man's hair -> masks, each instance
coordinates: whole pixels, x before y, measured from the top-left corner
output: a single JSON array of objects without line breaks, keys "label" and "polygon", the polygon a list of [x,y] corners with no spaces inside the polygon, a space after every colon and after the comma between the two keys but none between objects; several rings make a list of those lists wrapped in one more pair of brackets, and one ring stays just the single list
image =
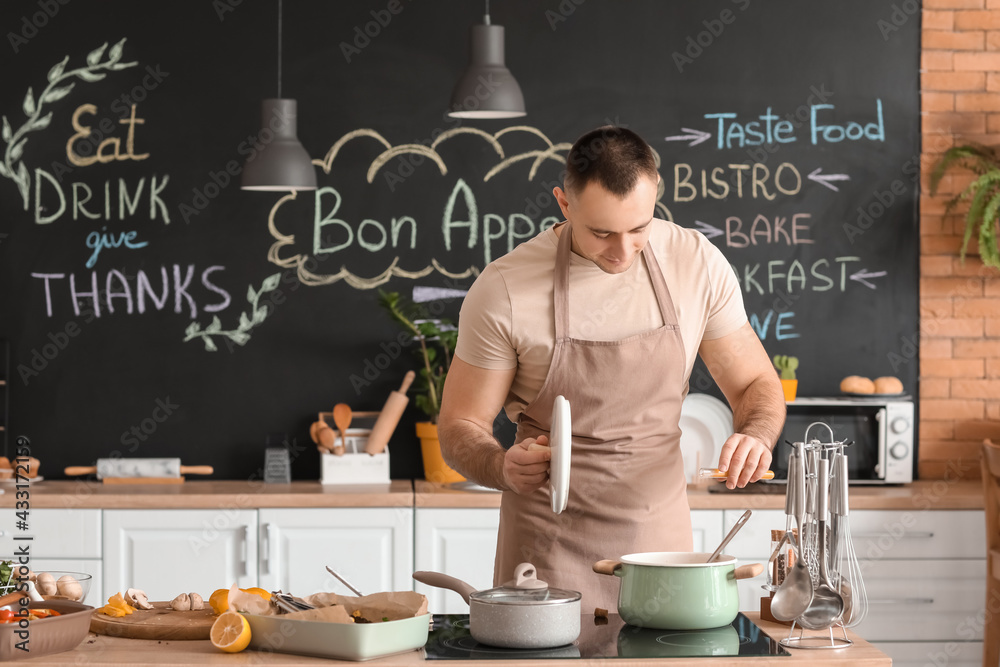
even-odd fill
[{"label": "man's hair", "polygon": [[614,195],[623,198],[633,190],[641,177],[657,178],[658,173],[653,150],[640,136],[630,130],[612,125],[606,125],[587,132],[576,141],[567,156],[564,186],[567,191],[580,192],[591,182],[595,182]]}]

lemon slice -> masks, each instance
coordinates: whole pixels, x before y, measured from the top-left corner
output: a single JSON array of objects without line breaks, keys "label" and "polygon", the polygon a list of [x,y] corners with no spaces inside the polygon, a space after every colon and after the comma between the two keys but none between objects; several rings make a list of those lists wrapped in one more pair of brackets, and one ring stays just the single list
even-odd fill
[{"label": "lemon slice", "polygon": [[234,653],[246,649],[251,639],[251,632],[249,624],[245,617],[235,612],[227,611],[219,616],[212,626],[210,633],[210,639],[213,645],[223,651]]}]

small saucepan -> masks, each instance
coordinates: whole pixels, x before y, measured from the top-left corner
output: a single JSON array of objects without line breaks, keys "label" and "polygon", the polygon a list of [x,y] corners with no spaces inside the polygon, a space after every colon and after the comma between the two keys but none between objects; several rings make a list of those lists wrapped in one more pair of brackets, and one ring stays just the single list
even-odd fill
[{"label": "small saucepan", "polygon": [[452,590],[460,594],[470,606],[470,633],[477,642],[497,647],[530,649],[549,648],[569,644],[579,637],[581,614],[581,596],[579,592],[552,588],[537,579],[534,565],[522,562],[515,570],[515,579],[499,587],[481,591],[456,578],[436,572],[418,571],[413,574],[414,579],[428,585]]},{"label": "small saucepan", "polygon": [[669,630],[701,630],[729,625],[736,617],[740,606],[736,580],[755,577],[763,571],[763,564],[757,563],[736,567],[737,558],[723,554],[711,563],[706,562],[710,553],[650,552],[626,555],[617,560],[598,561],[592,568],[598,573],[621,577],[618,612],[627,624],[640,627]]}]

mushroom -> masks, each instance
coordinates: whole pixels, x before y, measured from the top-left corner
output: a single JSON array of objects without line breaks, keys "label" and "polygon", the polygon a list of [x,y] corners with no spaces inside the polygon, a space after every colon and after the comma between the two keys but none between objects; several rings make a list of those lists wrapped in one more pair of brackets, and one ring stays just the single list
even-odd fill
[{"label": "mushroom", "polygon": [[189,595],[186,593],[182,593],[171,601],[171,608],[178,611],[187,611],[191,609],[191,601]]},{"label": "mushroom", "polygon": [[190,606],[190,610],[204,610],[204,605],[203,598],[198,594],[193,592],[189,594]]},{"label": "mushroom", "polygon": [[58,594],[58,586],[55,578],[51,573],[43,572],[36,575],[35,585],[37,592],[41,595],[54,595]]},{"label": "mushroom", "polygon": [[130,588],[126,590],[125,598],[128,603],[138,609],[150,610],[154,608],[148,601],[148,596],[144,591],[134,588]]},{"label": "mushroom", "polygon": [[60,577],[56,583],[59,596],[64,596],[72,600],[82,600],[83,596],[83,588],[76,578],[71,575],[67,574]]}]

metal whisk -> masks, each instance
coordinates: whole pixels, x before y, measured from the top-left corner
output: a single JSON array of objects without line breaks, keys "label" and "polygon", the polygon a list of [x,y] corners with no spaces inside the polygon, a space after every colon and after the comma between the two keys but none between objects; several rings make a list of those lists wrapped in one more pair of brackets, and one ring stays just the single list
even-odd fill
[{"label": "metal whisk", "polygon": [[842,450],[833,458],[834,482],[831,494],[831,514],[837,518],[836,529],[833,538],[834,549],[832,559],[832,569],[839,573],[838,585],[845,604],[842,619],[845,627],[855,627],[864,620],[868,611],[868,600],[861,570],[853,544],[850,530],[848,496],[848,463],[846,454]]}]

